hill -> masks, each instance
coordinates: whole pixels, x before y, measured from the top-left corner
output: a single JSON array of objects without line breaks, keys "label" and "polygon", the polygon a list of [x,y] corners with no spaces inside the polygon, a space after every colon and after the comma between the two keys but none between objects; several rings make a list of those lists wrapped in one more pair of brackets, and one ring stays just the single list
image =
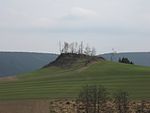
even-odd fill
[{"label": "hill", "polygon": [[[10,76],[23,73],[35,71],[35,70],[39,69],[50,62],[55,60],[57,57],[58,56],[54,54],[44,53],[37,53],[19,52],[0,52],[0,77],[5,76]],[[115,54],[115,56],[113,58],[114,61],[118,61],[119,57],[127,57],[131,60],[137,65],[148,66],[150,66],[150,53],[140,52],[142,53],[121,53]],[[110,60],[111,56],[111,52],[110,54],[106,54],[100,55],[103,57],[108,60]]]},{"label": "hill", "polygon": [[[74,63],[79,65],[74,66],[74,65],[69,68],[64,68],[60,66],[52,65],[37,71],[23,75],[18,76],[12,81],[1,81],[0,84],[0,100],[21,99],[44,99],[48,98],[52,99],[61,98],[75,98],[82,87],[88,84],[101,84],[105,86],[111,92],[112,92],[118,89],[123,89],[128,91],[132,99],[150,99],[150,68],[148,67],[138,66],[118,63],[106,61],[101,59],[102,60],[93,61],[87,65],[82,66],[84,65],[81,64],[85,63],[85,59],[81,59],[79,56],[78,62],[80,59],[80,62]],[[62,59],[62,56],[61,58],[58,59]]]},{"label": "hill", "polygon": [[3,76],[10,76],[18,74],[23,73],[34,71],[41,68],[42,67],[50,62],[56,59],[57,55],[53,54],[37,53],[19,52],[0,52],[0,77]]},{"label": "hill", "polygon": [[118,53],[114,55],[113,54],[113,58],[112,55],[112,53],[104,54],[100,55],[103,57],[108,60],[112,60],[111,59],[112,56],[113,61],[118,61],[119,58],[127,57],[128,59],[132,61],[137,65],[146,66],[150,66],[150,53],[148,52],[131,52],[129,53]]},{"label": "hill", "polygon": [[65,68],[78,67],[78,68],[81,67],[86,66],[90,63],[94,62],[95,61],[104,60],[104,58],[100,57],[93,56],[89,56],[84,54],[67,53],[62,53],[62,54],[58,56],[58,57],[55,61],[51,62],[47,65],[46,64],[45,68],[47,67],[51,67],[53,66]]}]

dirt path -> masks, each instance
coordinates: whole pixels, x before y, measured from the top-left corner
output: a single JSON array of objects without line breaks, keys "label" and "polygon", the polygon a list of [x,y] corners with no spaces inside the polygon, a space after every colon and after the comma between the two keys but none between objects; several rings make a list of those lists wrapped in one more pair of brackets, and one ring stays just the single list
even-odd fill
[{"label": "dirt path", "polygon": [[0,77],[0,82],[10,81],[14,81],[18,80],[16,76],[10,76],[8,77]]}]

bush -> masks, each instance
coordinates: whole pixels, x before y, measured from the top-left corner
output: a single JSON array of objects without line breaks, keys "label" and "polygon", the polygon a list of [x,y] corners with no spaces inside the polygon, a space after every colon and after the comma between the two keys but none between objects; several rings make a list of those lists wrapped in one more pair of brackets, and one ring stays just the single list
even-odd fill
[{"label": "bush", "polygon": [[127,92],[120,90],[116,92],[114,96],[116,108],[119,113],[128,113],[129,107],[128,109],[129,100],[129,96]]},{"label": "bush", "polygon": [[120,63],[133,64],[135,64],[127,58],[123,57],[122,60],[120,57],[118,62]]},{"label": "bush", "polygon": [[77,106],[78,104],[77,111],[79,113],[80,113],[84,111],[86,113],[100,113],[100,111],[105,110],[106,103],[108,98],[108,93],[105,87],[101,86],[97,86],[93,85],[89,86],[88,85],[84,87],[83,88],[81,91],[77,100]]}]

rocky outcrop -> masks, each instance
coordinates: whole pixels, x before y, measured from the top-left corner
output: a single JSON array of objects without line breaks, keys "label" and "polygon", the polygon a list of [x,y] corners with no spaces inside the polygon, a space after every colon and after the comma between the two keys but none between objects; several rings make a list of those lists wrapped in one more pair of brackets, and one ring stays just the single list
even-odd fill
[{"label": "rocky outcrop", "polygon": [[68,53],[62,53],[56,60],[52,62],[45,66],[46,67],[56,66],[59,67],[67,68],[77,66],[75,65],[85,66],[90,63],[92,62],[105,60],[104,58],[95,56],[90,56],[83,54]]}]

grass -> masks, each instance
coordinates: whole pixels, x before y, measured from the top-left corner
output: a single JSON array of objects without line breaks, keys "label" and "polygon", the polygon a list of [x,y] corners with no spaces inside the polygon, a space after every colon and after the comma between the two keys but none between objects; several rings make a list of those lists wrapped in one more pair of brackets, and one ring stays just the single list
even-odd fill
[{"label": "grass", "polygon": [[24,99],[43,99],[48,98],[52,99],[59,98],[75,98],[82,87],[88,84],[95,84],[99,85],[101,84],[105,86],[111,92],[112,92],[118,89],[123,89],[128,91],[132,99],[150,99],[150,69],[149,67],[145,67],[132,65],[122,64],[105,61],[101,61],[94,64],[90,64],[89,66],[80,68],[74,67],[76,68],[65,69],[61,68],[53,67],[48,68],[39,70],[35,72],[23,75],[18,76],[18,80],[14,81],[0,82],[0,100]]}]

